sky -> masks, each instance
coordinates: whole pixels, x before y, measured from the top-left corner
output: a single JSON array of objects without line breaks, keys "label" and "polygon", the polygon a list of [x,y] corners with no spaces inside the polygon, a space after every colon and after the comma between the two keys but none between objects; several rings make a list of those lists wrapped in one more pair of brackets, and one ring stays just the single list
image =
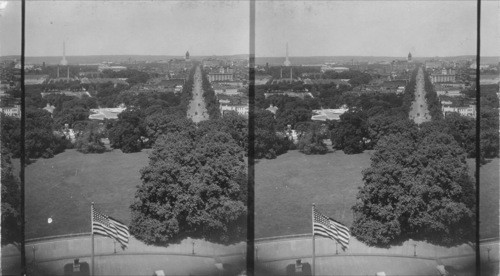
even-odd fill
[{"label": "sky", "polygon": [[[474,55],[476,51],[476,0],[448,1],[276,1],[257,0],[255,24],[256,30],[256,57],[281,57],[285,55],[285,43],[289,43],[290,56],[384,56],[405,57],[410,51],[414,57]],[[248,0],[234,1],[106,1],[99,0],[73,1],[38,1],[28,0],[26,8],[26,56],[60,56],[62,52],[62,42],[66,41],[66,55],[73,55],[183,55],[189,49],[191,56],[204,55],[228,55],[249,53],[250,6]],[[15,55],[20,53],[21,6],[19,1],[10,1],[0,13],[0,55]],[[482,1],[482,31],[481,52],[482,56],[500,56],[500,1]]]},{"label": "sky", "polygon": [[[27,1],[26,10],[26,56],[62,56],[62,45],[65,40],[67,55],[108,55],[113,54],[158,55],[184,55],[188,49],[192,56],[203,55],[220,55],[249,54],[249,1],[90,1]],[[13,54],[16,50],[8,43],[4,47],[4,54]],[[7,9],[4,13],[13,22],[14,12],[7,14]],[[12,33],[11,29],[0,27],[5,31]]]},{"label": "sky", "polygon": [[[476,55],[476,1],[280,1],[256,1],[256,56],[283,56],[285,52],[285,44],[289,42],[289,56],[347,56],[351,55],[370,56],[405,56],[410,52],[415,56],[439,56]],[[500,43],[499,1],[483,2],[482,16],[484,29],[483,36],[489,38],[484,40],[483,55],[499,55]]]}]

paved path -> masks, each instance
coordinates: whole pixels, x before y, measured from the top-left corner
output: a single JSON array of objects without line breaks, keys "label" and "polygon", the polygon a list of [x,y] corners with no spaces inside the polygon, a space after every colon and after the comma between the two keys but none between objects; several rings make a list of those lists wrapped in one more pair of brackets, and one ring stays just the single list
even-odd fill
[{"label": "paved path", "polygon": [[187,117],[192,119],[196,123],[204,120],[208,120],[209,118],[203,96],[202,82],[202,78],[200,66],[197,66],[195,71],[193,85],[193,92],[192,90],[193,97],[189,104],[187,113]]},{"label": "paved path", "polygon": [[409,115],[410,119],[414,120],[415,124],[420,124],[427,121],[431,119],[425,97],[426,92],[425,89],[425,84],[423,71],[422,67],[420,67],[417,74],[416,79],[415,99],[412,104]]}]

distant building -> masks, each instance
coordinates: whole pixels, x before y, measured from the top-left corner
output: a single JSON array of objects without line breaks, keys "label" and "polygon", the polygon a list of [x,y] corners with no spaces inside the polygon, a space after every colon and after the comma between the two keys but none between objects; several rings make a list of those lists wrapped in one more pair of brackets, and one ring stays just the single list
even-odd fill
[{"label": "distant building", "polygon": [[106,70],[110,70],[116,72],[122,71],[127,69],[127,67],[123,66],[112,66],[108,64],[100,64],[98,67],[98,71],[101,72]]},{"label": "distant building", "polygon": [[61,95],[72,96],[76,97],[81,98],[84,96],[92,97],[88,91],[74,91],[64,90],[62,91],[44,92],[40,93],[42,97],[43,98],[47,96],[48,95]]},{"label": "distant building", "polygon": [[50,77],[47,75],[25,75],[25,85],[35,85],[42,84]]},{"label": "distant building", "polygon": [[443,62],[441,61],[433,60],[429,60],[431,61],[426,61],[425,64],[425,69],[438,69],[442,67],[443,67]]},{"label": "distant building", "polygon": [[462,116],[475,118],[476,116],[476,106],[474,105],[470,105],[467,107],[452,107],[447,105],[443,105],[442,108],[442,112],[445,117],[448,113],[450,113],[455,112],[460,114]]},{"label": "distant building", "polygon": [[233,81],[233,74],[231,73],[209,73],[208,76],[208,78],[210,82],[219,81]]},{"label": "distant building", "polygon": [[213,85],[213,89],[216,95],[222,94],[227,95],[238,95],[240,94],[238,90],[240,88],[237,86],[229,85],[225,85],[217,83]]},{"label": "distant building", "polygon": [[15,105],[12,107],[6,107],[0,108],[0,112],[1,112],[8,116],[13,117],[21,118],[21,109],[20,105]]},{"label": "distant building", "polygon": [[89,111],[93,114],[89,115],[89,119],[94,120],[114,119],[118,119],[118,115],[126,109],[126,107],[122,105],[122,106],[115,108],[104,108],[92,109]]},{"label": "distant building", "polygon": [[311,120],[316,121],[322,121],[333,120],[337,121],[340,120],[340,116],[349,110],[346,108],[348,107],[344,106],[342,108],[338,109],[325,109],[313,110],[313,114],[314,114],[311,118]]},{"label": "distant building", "polygon": [[433,83],[456,82],[455,81],[456,79],[455,70],[451,69],[444,69],[444,68],[438,73],[434,73],[430,75],[431,81]]},{"label": "distant building", "polygon": [[268,92],[264,93],[265,98],[267,98],[274,95],[282,95],[291,97],[295,97],[303,99],[307,96],[311,98],[315,98],[314,97],[311,92],[302,92],[284,91],[271,91],[273,92]]},{"label": "distant building", "polygon": [[185,61],[189,61],[190,59],[190,55],[188,50],[185,55]]},{"label": "distant building", "polygon": [[410,51],[408,54],[407,60],[408,62],[412,62],[412,56]]},{"label": "distant building", "polygon": [[203,67],[217,67],[221,65],[222,63],[222,61],[214,58],[207,58],[209,59],[205,59],[202,61]]},{"label": "distant building", "polygon": [[248,105],[222,105],[221,103],[220,108],[221,113],[223,116],[225,112],[231,111],[235,111],[239,114],[244,116],[248,116],[249,110],[249,109]]}]

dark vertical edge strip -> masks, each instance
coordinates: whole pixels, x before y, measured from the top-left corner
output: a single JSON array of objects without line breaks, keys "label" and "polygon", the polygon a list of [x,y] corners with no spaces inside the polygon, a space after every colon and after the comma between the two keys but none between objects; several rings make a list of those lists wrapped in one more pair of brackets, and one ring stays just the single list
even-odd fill
[{"label": "dark vertical edge strip", "polygon": [[481,5],[481,1],[477,0],[477,27],[476,72],[476,139],[476,163],[475,174],[476,196],[476,233],[475,242],[476,264],[476,275],[481,275],[481,268],[480,245],[480,213],[479,209],[480,203],[480,163],[481,157],[480,142],[480,119],[481,115],[480,90],[480,42]]},{"label": "dark vertical edge strip", "polygon": [[25,27],[25,14],[26,0],[22,0],[21,5],[21,80],[20,78],[21,86],[21,123],[20,156],[21,154],[20,160],[21,164],[20,165],[20,190],[21,198],[20,202],[21,222],[21,240],[20,244],[21,250],[21,269],[22,275],[26,275],[25,247],[25,176],[24,178],[25,172],[25,136],[25,81]]},{"label": "dark vertical edge strip", "polygon": [[254,275],[255,266],[254,263],[255,258],[254,254],[255,250],[254,245],[254,241],[255,237],[254,232],[254,221],[255,199],[255,192],[254,187],[255,183],[254,158],[254,125],[255,91],[255,0],[249,0],[249,14],[250,18],[249,23],[249,105],[248,138],[248,195],[247,238],[247,253],[246,257],[247,265],[247,275]]}]

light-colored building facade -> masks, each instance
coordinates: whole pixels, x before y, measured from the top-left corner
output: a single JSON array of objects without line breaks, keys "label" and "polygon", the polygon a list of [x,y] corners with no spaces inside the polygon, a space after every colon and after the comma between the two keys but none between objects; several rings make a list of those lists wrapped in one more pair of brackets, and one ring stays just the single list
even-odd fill
[{"label": "light-colored building facade", "polygon": [[8,116],[13,117],[21,118],[21,109],[20,105],[15,105],[12,107],[6,107],[0,108],[0,112],[1,112]]},{"label": "light-colored building facade", "polygon": [[235,111],[239,114],[244,116],[248,116],[249,110],[249,106],[247,105],[225,105],[221,104],[220,107],[221,115],[224,115],[225,112],[230,111]]},{"label": "light-colored building facade", "polygon": [[449,113],[455,112],[460,114],[462,116],[470,117],[475,118],[476,116],[476,106],[474,105],[470,105],[467,107],[454,107],[442,105],[442,112],[444,116],[446,116],[448,112]]},{"label": "light-colored building facade", "polygon": [[219,81],[233,81],[233,74],[231,73],[209,73],[208,76],[208,78],[210,82]]}]

